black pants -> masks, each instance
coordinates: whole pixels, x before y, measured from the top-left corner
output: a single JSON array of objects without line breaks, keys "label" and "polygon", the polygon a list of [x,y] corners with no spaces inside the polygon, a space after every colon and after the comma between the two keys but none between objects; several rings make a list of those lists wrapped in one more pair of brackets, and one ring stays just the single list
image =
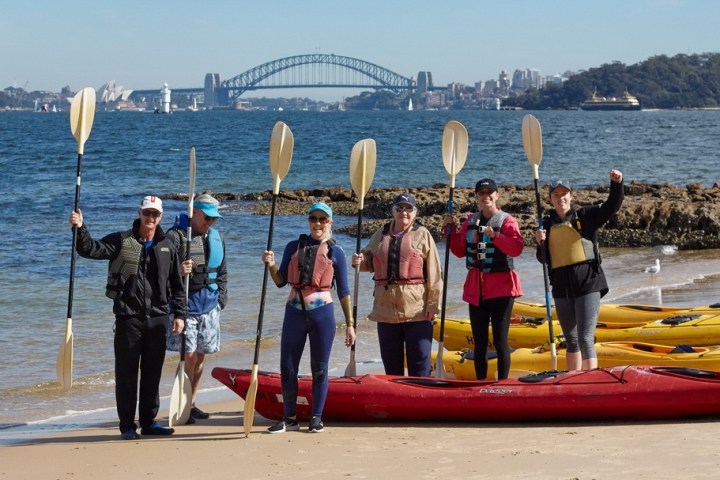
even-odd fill
[{"label": "black pants", "polygon": [[510,319],[514,302],[514,297],[499,297],[484,301],[478,306],[469,304],[469,312],[474,343],[474,360],[477,379],[486,379],[488,367],[487,354],[489,342],[489,326],[492,325],[493,344],[497,353],[497,367],[498,379],[504,379],[508,377],[510,366],[510,348],[508,342]]},{"label": "black pants", "polygon": [[[153,423],[159,409],[159,387],[165,355],[167,326],[167,316],[146,318],[130,318],[116,319],[114,341],[115,361],[116,401],[120,432],[137,429],[135,418],[136,403],[138,405],[139,421],[140,427],[148,427]],[[140,374],[139,399],[138,403],[138,370]]]}]

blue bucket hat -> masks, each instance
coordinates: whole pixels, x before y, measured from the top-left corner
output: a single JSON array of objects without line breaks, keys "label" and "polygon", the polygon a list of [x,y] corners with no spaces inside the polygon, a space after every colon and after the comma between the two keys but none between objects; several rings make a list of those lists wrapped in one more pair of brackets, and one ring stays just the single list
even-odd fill
[{"label": "blue bucket hat", "polygon": [[325,213],[331,219],[333,215],[332,210],[328,205],[322,202],[318,202],[311,205],[308,211],[308,215],[314,211],[321,211]]}]

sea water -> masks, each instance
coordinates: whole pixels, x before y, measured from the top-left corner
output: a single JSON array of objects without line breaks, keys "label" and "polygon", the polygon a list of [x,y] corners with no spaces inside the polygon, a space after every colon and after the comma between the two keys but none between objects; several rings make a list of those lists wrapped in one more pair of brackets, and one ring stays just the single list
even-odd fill
[{"label": "sea water", "polygon": [[[350,188],[348,168],[351,146],[365,137],[377,141],[377,167],[372,187],[427,186],[449,182],[441,157],[442,128],[449,119],[461,121],[468,129],[470,141],[467,162],[455,180],[458,187],[470,187],[481,177],[492,177],[500,184],[532,185],[532,171],[523,153],[520,127],[524,111],[312,112],[248,112],[208,111],[153,115],[145,112],[97,112],[84,152],[80,201],[86,223],[94,237],[129,228],[141,198],[149,193],[161,196],[188,191],[188,149],[197,147],[197,191],[248,193],[273,189],[267,152],[273,123],[282,119],[294,132],[295,146],[291,169],[282,182],[281,189]],[[66,393],[56,382],[55,365],[67,318],[71,240],[68,215],[73,206],[77,163],[77,144],[70,132],[69,113],[0,112],[2,216],[0,220],[0,340],[4,357],[0,365],[0,439],[21,429],[73,425],[83,412],[102,412],[114,422],[113,335],[112,302],[104,296],[107,263],[77,258],[72,309],[74,340],[74,386]],[[578,186],[607,184],[611,168],[622,169],[625,180],[679,185],[696,182],[709,186],[717,181],[717,139],[720,132],[720,112],[681,111],[600,112],[534,112],[543,126],[544,155],[540,170],[541,184],[553,178],[567,178]],[[226,239],[230,297],[222,316],[222,352],[208,357],[200,399],[213,392],[232,395],[209,375],[214,366],[251,368],[259,315],[263,269],[260,258],[268,239],[269,217],[253,215],[246,202],[224,202],[223,219],[216,224]],[[604,267],[612,290],[603,301],[681,306],[703,305],[720,301],[720,251],[677,251],[659,246],[633,249],[603,249]],[[270,282],[267,289],[259,362],[260,369],[277,371],[281,325],[287,289],[279,290]],[[357,360],[377,363],[379,355],[374,324],[364,319],[372,304],[372,281],[369,274],[360,274]],[[542,268],[529,247],[516,262],[527,301],[545,302]],[[460,298],[465,271],[462,259],[450,258],[447,316],[467,316],[467,308]],[[304,216],[276,216],[273,246],[277,252],[308,227]],[[342,313],[337,308],[338,334],[331,360],[332,373],[342,374],[350,356],[343,344]],[[167,402],[178,358],[169,352],[160,389]],[[186,202],[166,200],[163,227],[169,227],[175,215],[186,209]],[[335,235],[348,254],[354,250],[355,238]],[[655,277],[643,271],[659,257],[663,270]],[[335,227],[355,223],[356,216],[334,218]],[[440,256],[444,257],[444,244],[439,241]],[[309,371],[306,353],[302,368]]]}]

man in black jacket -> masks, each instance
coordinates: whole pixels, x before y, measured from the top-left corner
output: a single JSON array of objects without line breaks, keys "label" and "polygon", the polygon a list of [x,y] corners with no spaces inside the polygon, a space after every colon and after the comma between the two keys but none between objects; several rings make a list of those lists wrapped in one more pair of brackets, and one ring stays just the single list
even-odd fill
[{"label": "man in black jacket", "polygon": [[[174,305],[172,331],[177,334],[183,330],[187,311],[178,253],[159,225],[163,211],[161,198],[146,195],[141,202],[138,212],[139,218],[135,220],[131,229],[110,234],[99,240],[93,239],[84,223],[80,209],[70,214],[70,224],[78,229],[77,253],[82,257],[110,261],[105,295],[113,300],[113,311],[116,318],[114,332],[116,402],[122,439],[131,440],[140,438],[135,421],[135,410],[138,403],[139,424],[143,435],[171,435],[175,430],[161,426],[155,421],[159,408],[159,387],[164,359],[169,304]],[[140,370],[140,384],[138,400],[138,370]]]}]

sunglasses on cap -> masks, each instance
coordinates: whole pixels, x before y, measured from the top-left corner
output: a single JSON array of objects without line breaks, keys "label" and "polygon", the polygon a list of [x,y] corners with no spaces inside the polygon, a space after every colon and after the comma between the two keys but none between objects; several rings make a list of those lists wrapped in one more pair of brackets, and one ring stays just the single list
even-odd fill
[{"label": "sunglasses on cap", "polygon": [[309,215],[308,219],[310,223],[317,223],[324,224],[328,223],[330,219],[326,216],[322,217],[318,217],[313,215]]},{"label": "sunglasses on cap", "polygon": [[558,180],[550,182],[550,186],[551,190],[560,187],[567,188],[565,189],[571,190],[571,185],[569,181],[565,180]]}]

